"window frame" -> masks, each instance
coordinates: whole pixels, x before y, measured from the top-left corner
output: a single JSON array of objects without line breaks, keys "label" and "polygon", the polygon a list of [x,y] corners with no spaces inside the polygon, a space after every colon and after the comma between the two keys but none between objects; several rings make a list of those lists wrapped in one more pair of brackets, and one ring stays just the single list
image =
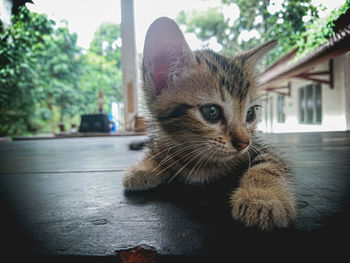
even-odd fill
[{"label": "window frame", "polygon": [[285,96],[281,94],[278,94],[277,99],[277,122],[280,123],[285,123],[286,119],[286,115],[285,108],[286,110],[285,103]]},{"label": "window frame", "polygon": [[319,83],[312,83],[299,88],[298,93],[298,120],[300,124],[318,125],[322,124],[322,85]]}]

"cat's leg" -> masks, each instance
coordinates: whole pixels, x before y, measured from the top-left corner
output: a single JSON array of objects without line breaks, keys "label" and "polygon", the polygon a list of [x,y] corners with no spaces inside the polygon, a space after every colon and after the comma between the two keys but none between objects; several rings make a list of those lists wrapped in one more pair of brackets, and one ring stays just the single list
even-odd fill
[{"label": "cat's leg", "polygon": [[257,227],[263,230],[269,230],[276,227],[278,228],[287,227],[296,216],[296,207],[293,195],[289,186],[290,184],[285,169],[278,164],[269,162],[265,162],[252,167],[243,175],[239,186],[234,192],[231,197],[232,213],[233,218],[239,220],[249,227]]},{"label": "cat's leg", "polygon": [[145,190],[156,187],[160,184],[164,182],[169,178],[169,174],[165,171],[159,171],[159,165],[157,161],[151,158],[151,157],[148,153],[143,161],[127,170],[126,170],[125,174],[123,178],[123,183],[124,189],[130,191]]}]

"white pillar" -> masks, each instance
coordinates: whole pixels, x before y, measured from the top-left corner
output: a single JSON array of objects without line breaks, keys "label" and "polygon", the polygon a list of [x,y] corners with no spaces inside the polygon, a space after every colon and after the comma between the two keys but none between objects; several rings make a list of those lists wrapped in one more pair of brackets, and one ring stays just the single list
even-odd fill
[{"label": "white pillar", "polygon": [[345,100],[345,112],[346,126],[346,130],[350,130],[350,51],[348,51],[348,52],[344,54],[345,60],[344,71],[344,82]]},{"label": "white pillar", "polygon": [[134,13],[134,0],[121,0],[121,27],[122,49],[122,65],[123,81],[124,101],[125,123],[125,130],[130,131],[135,130],[135,118],[137,114],[138,102],[138,69],[137,54],[135,36]]}]

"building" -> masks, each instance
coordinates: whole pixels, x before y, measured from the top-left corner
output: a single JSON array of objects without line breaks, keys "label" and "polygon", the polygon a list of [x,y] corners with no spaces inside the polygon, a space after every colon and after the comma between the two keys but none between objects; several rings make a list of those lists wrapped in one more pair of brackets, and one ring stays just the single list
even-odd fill
[{"label": "building", "polygon": [[349,10],[335,21],[335,35],[331,37],[328,41],[297,61],[292,61],[297,52],[297,48],[293,50],[281,58],[270,67],[260,76],[258,89],[264,93],[262,100],[263,107],[260,114],[261,122],[257,128],[265,132],[297,132],[320,131],[333,131],[350,130],[350,13]]}]

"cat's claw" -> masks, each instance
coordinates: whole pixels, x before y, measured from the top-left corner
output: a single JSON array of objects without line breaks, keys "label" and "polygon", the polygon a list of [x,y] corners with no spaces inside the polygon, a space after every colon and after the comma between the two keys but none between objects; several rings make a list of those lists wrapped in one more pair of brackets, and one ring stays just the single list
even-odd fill
[{"label": "cat's claw", "polygon": [[252,191],[245,191],[240,189],[234,193],[231,200],[232,208],[232,214],[233,218],[242,222],[248,227],[256,227],[262,230],[270,230],[274,228],[287,228],[296,216],[296,211],[293,200],[281,199],[274,195],[268,191],[260,189],[256,189]]}]

